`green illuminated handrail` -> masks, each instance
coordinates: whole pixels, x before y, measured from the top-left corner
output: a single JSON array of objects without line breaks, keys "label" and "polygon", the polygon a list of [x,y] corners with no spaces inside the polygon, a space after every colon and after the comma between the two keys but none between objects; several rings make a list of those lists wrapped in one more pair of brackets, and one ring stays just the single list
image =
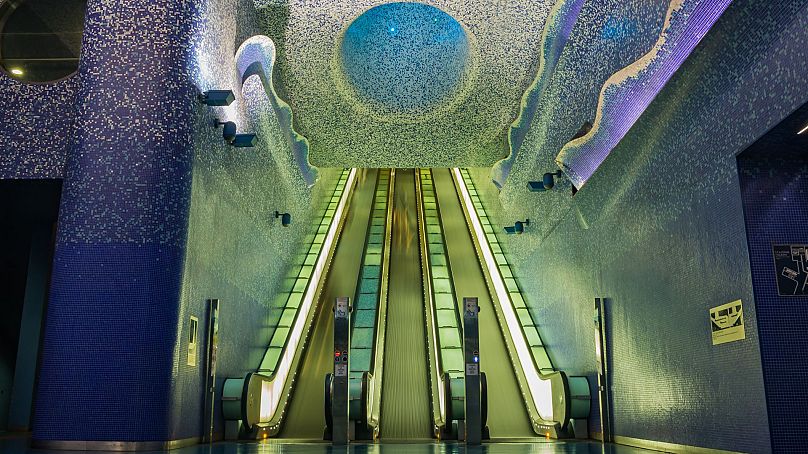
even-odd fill
[{"label": "green illuminated handrail", "polygon": [[374,349],[374,357],[372,373],[369,383],[368,396],[369,394],[368,425],[375,430],[374,436],[378,435],[378,428],[380,424],[382,396],[382,383],[384,363],[385,340],[390,263],[393,217],[393,203],[396,172],[394,168],[390,171],[387,195],[387,209],[385,223],[381,276],[381,283],[376,325],[376,335]]}]

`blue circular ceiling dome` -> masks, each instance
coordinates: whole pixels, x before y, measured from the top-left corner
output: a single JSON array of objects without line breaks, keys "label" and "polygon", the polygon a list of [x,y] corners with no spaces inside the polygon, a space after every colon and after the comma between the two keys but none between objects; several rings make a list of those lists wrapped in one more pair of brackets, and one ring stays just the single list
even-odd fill
[{"label": "blue circular ceiling dome", "polygon": [[454,18],[437,8],[419,3],[396,2],[377,6],[365,12],[352,23],[345,33],[341,49],[342,66],[347,78],[361,98],[395,111],[407,113],[422,112],[443,103],[457,91],[466,76],[470,53],[469,41],[463,28]]}]

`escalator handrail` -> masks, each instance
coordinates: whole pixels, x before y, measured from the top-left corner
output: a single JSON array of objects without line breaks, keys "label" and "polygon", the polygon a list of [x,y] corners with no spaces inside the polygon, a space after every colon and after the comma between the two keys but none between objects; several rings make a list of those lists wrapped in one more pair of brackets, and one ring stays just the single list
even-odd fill
[{"label": "escalator handrail", "polygon": [[382,254],[381,285],[379,293],[379,306],[377,310],[376,331],[374,346],[374,356],[370,384],[373,392],[369,392],[371,399],[367,422],[370,427],[378,428],[380,423],[382,391],[381,381],[383,376],[386,329],[388,290],[392,235],[392,226],[394,194],[396,172],[394,168],[390,172],[388,191],[387,210],[385,225],[385,240]]},{"label": "escalator handrail", "polygon": [[[272,369],[261,368],[265,359],[262,359],[261,364],[255,372],[261,376],[273,381],[276,374],[277,366],[281,359],[280,355]],[[346,191],[350,191],[353,189],[348,187],[348,177],[346,177],[346,185],[341,188],[338,185],[334,190],[331,198],[342,190],[343,197]],[[289,328],[293,327],[300,312],[301,311],[297,310],[290,326],[281,326],[280,321],[276,327],[275,325],[275,330],[282,327]],[[281,350],[283,351],[287,348],[291,335],[291,330],[287,335]],[[295,280],[300,278],[302,271],[305,267],[301,265],[295,278]],[[326,213],[328,210],[328,203],[323,210],[323,213],[321,221],[327,217]],[[264,358],[268,355],[271,348],[271,344],[266,350],[263,357]],[[286,301],[288,305],[289,296],[295,292],[283,292],[283,294],[288,293]],[[329,252],[321,249],[317,257],[325,252]],[[283,311],[287,306],[285,305],[277,308]],[[333,216],[330,223],[333,223],[336,216]],[[324,277],[327,273],[327,269],[322,274]],[[329,259],[326,268],[330,265],[330,257]],[[342,177],[340,177],[339,181],[342,181]],[[319,280],[324,282],[324,278]],[[308,248],[312,248],[310,244]],[[342,199],[341,195],[340,199]],[[340,229],[341,231],[341,224]]]},{"label": "escalator handrail", "polygon": [[433,296],[434,290],[431,275],[425,220],[425,212],[420,171],[418,171],[416,182],[416,193],[419,239],[424,296],[428,309],[425,314],[427,330],[428,355],[430,366],[430,382],[432,398],[432,405],[433,423],[438,428],[444,427],[446,423],[446,408],[449,404],[446,400],[442,361],[438,346],[439,342],[436,329],[437,321],[436,309]]}]

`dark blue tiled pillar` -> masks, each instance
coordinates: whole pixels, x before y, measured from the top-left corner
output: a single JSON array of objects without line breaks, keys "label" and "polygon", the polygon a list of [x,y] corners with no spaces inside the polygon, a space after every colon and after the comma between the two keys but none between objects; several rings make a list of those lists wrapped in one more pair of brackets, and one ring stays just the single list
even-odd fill
[{"label": "dark blue tiled pillar", "polygon": [[187,0],[89,0],[80,71],[79,116],[76,126],[76,140],[68,160],[62,200],[50,298],[47,312],[33,428],[34,442],[44,446],[55,441],[82,441],[163,442],[169,440],[169,419],[180,293],[186,235],[192,164],[191,125],[195,92],[187,74],[194,2]]}]

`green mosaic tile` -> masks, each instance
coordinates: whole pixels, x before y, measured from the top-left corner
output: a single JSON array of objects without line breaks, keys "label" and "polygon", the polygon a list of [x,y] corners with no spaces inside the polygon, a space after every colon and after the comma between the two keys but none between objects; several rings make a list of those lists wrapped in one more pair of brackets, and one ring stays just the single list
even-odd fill
[{"label": "green mosaic tile", "polygon": [[448,372],[455,371],[462,371],[464,367],[463,364],[463,355],[460,349],[441,349],[441,358],[442,364],[444,371]]},{"label": "green mosaic tile", "polygon": [[359,348],[357,349],[351,349],[350,362],[350,367],[352,371],[360,371],[362,372],[370,370],[371,363],[372,349],[363,349]]},{"label": "green mosaic tile", "polygon": [[354,325],[354,328],[372,328],[375,326],[376,316],[376,311],[372,309],[370,310],[358,310],[358,309],[353,312],[352,316]]},{"label": "green mosaic tile", "polygon": [[376,295],[379,291],[380,279],[373,279],[367,278],[369,279],[363,279],[360,283],[360,294],[372,294]]},{"label": "green mosaic tile", "polygon": [[381,267],[377,265],[363,265],[361,274],[362,278],[377,279],[380,277]]},{"label": "green mosaic tile", "polygon": [[437,317],[437,325],[439,328],[448,327],[457,327],[457,320],[456,311],[453,309],[441,309],[436,311]]},{"label": "green mosaic tile", "polygon": [[367,309],[375,311],[377,307],[378,301],[378,297],[374,292],[369,294],[360,294],[357,299],[356,304],[356,310],[362,310]]},{"label": "green mosaic tile", "polygon": [[279,326],[287,327],[291,327],[294,322],[296,313],[297,313],[297,308],[288,308],[283,311],[280,319],[278,323]]},{"label": "green mosaic tile", "polygon": [[434,293],[452,293],[451,283],[450,279],[433,279],[433,287]]},{"label": "green mosaic tile", "polygon": [[449,275],[448,268],[443,266],[435,266],[431,268],[431,274],[433,279],[448,279]]},{"label": "green mosaic tile", "polygon": [[270,342],[270,346],[273,347],[282,348],[284,345],[287,338],[289,331],[290,333],[290,328],[284,327],[278,327],[275,331],[272,338]]},{"label": "green mosaic tile", "polygon": [[528,326],[523,328],[528,345],[532,347],[537,346],[541,346],[542,344],[539,334],[535,327],[531,326]]},{"label": "green mosaic tile", "polygon": [[285,307],[289,307],[298,308],[300,305],[304,296],[304,294],[300,292],[295,292],[297,293],[291,293]]}]

